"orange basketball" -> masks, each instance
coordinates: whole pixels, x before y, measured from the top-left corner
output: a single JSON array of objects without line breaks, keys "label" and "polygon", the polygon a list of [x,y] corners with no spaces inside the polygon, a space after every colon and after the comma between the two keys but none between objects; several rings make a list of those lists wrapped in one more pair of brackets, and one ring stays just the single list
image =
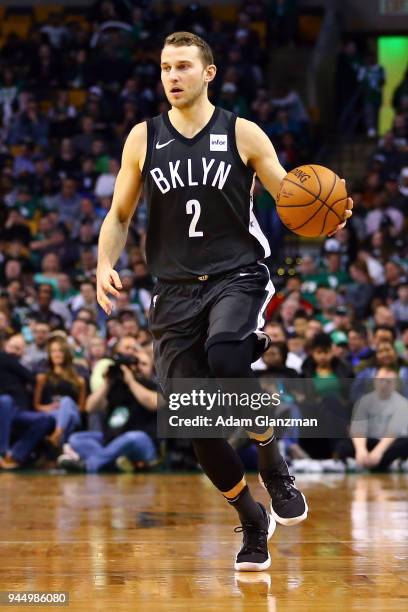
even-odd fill
[{"label": "orange basketball", "polygon": [[301,236],[313,238],[330,234],[343,221],[343,217],[347,204],[347,194],[345,185],[333,171],[320,165],[304,165],[290,171],[282,181],[277,198],[277,211],[282,222],[292,231]]}]

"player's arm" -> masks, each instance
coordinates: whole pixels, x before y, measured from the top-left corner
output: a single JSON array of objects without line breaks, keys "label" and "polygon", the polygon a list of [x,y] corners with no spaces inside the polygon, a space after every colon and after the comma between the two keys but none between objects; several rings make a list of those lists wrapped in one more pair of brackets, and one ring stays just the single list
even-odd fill
[{"label": "player's arm", "polygon": [[107,295],[118,296],[118,290],[122,288],[119,276],[114,267],[126,243],[129,225],[136,208],[142,187],[140,160],[144,159],[146,147],[147,135],[146,122],[134,126],[127,139],[122,154],[121,167],[116,180],[112,203],[111,207],[101,227],[98,246],[97,285],[97,300],[106,313],[110,314],[112,310],[112,304]]},{"label": "player's arm", "polygon": [[275,150],[270,140],[260,127],[256,124],[242,118],[237,118],[236,127],[236,140],[239,153],[244,163],[252,168],[265,188],[272,196],[276,200],[282,179],[286,176],[287,172],[281,165],[279,161]]},{"label": "player's arm", "polygon": [[[268,137],[258,125],[242,118],[237,118],[236,127],[236,140],[239,153],[244,162],[252,168],[265,188],[272,196],[276,200],[280,187],[281,182],[287,173],[280,163],[273,145]],[[347,220],[352,214],[353,203],[350,197],[348,201],[344,216],[344,222],[337,227],[336,231],[345,226]]]}]

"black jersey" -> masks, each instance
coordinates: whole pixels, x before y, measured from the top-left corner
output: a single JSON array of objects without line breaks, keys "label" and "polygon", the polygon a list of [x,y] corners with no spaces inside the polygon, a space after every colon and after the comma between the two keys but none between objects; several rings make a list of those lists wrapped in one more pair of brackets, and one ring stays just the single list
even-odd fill
[{"label": "black jersey", "polygon": [[270,253],[269,245],[253,213],[253,196],[254,172],[243,163],[236,146],[235,131],[236,115],[216,106],[210,121],[194,138],[186,138],[172,126],[167,112],[147,121],[147,152],[142,174],[148,209],[148,220],[146,246],[147,262],[152,273],[157,277],[172,280],[195,278],[202,276],[222,273],[267,257]]}]

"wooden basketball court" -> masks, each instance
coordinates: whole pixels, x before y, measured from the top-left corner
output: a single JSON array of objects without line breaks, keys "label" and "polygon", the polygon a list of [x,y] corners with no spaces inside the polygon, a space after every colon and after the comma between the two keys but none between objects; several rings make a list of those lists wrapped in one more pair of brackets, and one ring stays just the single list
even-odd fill
[{"label": "wooden basketball court", "polygon": [[[324,475],[298,476],[297,483],[307,496],[310,510],[309,520],[295,527],[278,527],[271,541],[272,567],[263,573],[237,573],[232,566],[242,538],[232,530],[237,524],[235,514],[202,475],[139,475],[67,476],[1,473],[0,591],[69,591],[69,610],[213,611],[376,610],[406,610],[408,606],[408,475],[370,475],[350,476]],[[267,499],[254,475],[248,479],[258,499]],[[13,609],[28,609],[20,605]]]}]

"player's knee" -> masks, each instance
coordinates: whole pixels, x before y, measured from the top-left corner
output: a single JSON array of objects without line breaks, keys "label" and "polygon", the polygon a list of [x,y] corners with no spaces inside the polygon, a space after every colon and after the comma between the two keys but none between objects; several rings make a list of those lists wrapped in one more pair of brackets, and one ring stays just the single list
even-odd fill
[{"label": "player's knee", "polygon": [[210,370],[215,377],[220,378],[239,378],[248,376],[248,373],[250,369],[250,359],[248,359],[242,355],[239,349],[239,343],[235,342],[226,342],[224,343],[216,343],[209,348],[207,357]]}]

